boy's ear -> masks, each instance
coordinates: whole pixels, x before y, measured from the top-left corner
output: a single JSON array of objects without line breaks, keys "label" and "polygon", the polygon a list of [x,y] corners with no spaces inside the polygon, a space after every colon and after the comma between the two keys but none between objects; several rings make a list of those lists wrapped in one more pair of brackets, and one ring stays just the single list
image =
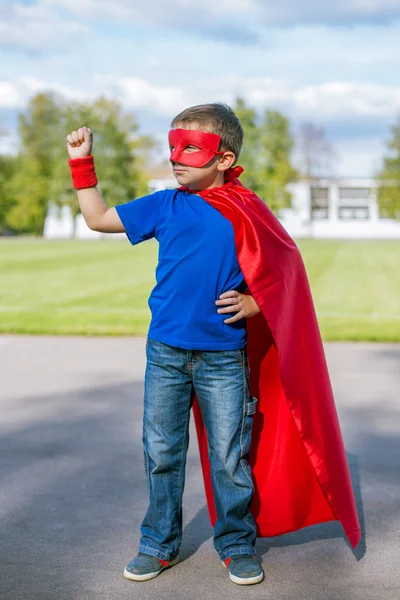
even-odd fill
[{"label": "boy's ear", "polygon": [[223,171],[224,171],[232,167],[235,162],[236,158],[234,153],[231,151],[225,151],[223,155],[221,155],[221,156],[218,163],[218,170]]}]

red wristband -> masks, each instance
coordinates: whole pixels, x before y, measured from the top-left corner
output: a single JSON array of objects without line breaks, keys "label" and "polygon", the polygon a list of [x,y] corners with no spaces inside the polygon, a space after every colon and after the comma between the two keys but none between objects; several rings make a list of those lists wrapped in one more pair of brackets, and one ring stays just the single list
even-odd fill
[{"label": "red wristband", "polygon": [[70,167],[74,189],[81,189],[91,187],[95,187],[98,183],[97,177],[95,172],[94,157],[91,155],[73,159],[69,159],[68,163]]}]

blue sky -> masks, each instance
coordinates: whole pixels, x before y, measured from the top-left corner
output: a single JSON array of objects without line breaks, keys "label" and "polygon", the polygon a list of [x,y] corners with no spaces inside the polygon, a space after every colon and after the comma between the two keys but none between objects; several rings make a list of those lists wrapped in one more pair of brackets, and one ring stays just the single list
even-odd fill
[{"label": "blue sky", "polygon": [[107,0],[0,0],[0,127],[9,132],[0,139],[2,150],[12,151],[17,147],[16,116],[26,105],[30,97],[39,91],[54,90],[71,99],[93,99],[103,94],[118,99],[125,109],[135,113],[142,132],[165,140],[171,118],[188,105],[219,100],[232,103],[236,95],[242,95],[258,112],[266,108],[278,109],[288,116],[294,133],[303,121],[312,121],[323,126],[339,157],[335,170],[338,175],[371,176],[380,167],[391,125],[398,121],[400,110],[400,0],[339,0],[333,5],[310,0],[300,3],[290,0],[282,0],[278,3],[267,0],[121,0],[114,2]]}]

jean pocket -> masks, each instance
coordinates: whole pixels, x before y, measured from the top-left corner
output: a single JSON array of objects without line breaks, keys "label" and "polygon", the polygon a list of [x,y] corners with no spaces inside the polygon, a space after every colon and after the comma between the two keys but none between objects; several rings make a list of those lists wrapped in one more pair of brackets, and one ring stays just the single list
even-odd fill
[{"label": "jean pocket", "polygon": [[251,399],[250,401],[246,403],[246,415],[253,415],[256,411],[258,399],[254,397],[250,397]]},{"label": "jean pocket", "polygon": [[147,337],[146,346],[146,356],[148,363],[150,360],[150,362],[154,361],[159,362],[158,360],[161,352],[161,344],[157,341]]},{"label": "jean pocket", "polygon": [[245,403],[245,409],[243,423],[241,439],[241,462],[244,469],[248,478],[251,480],[251,471],[248,463],[252,437],[253,425],[253,416],[256,411],[257,402],[258,402],[257,398],[250,396],[249,400]]},{"label": "jean pocket", "polygon": [[246,361],[247,364],[247,353],[246,351],[247,349],[245,345],[243,348],[236,349],[236,354],[239,361],[241,367],[243,367]]}]

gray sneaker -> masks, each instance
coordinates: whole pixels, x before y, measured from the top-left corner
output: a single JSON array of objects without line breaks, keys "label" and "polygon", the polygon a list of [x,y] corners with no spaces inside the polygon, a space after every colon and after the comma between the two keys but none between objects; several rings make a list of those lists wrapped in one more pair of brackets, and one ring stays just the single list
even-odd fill
[{"label": "gray sneaker", "polygon": [[229,576],[232,581],[240,585],[249,585],[261,582],[264,578],[264,572],[255,555],[245,554],[236,554],[238,555],[233,555],[222,562],[229,572]]},{"label": "gray sneaker", "polygon": [[125,578],[138,581],[143,581],[151,579],[159,575],[163,570],[176,564],[179,562],[179,556],[177,556],[173,559],[169,561],[162,560],[154,556],[139,552],[136,557],[129,562],[125,568],[124,573]]}]

